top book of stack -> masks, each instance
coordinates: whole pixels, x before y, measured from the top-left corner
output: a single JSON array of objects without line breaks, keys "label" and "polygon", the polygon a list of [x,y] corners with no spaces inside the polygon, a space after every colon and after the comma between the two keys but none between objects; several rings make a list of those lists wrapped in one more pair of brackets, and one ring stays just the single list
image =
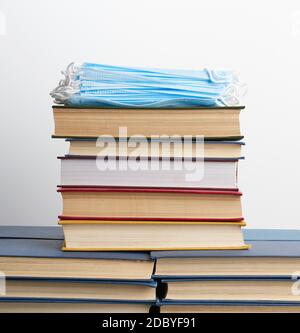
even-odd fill
[{"label": "top book of stack", "polygon": [[70,138],[96,138],[100,136],[112,136],[117,138],[135,136],[141,135],[143,137],[151,138],[164,135],[171,136],[203,136],[205,140],[239,140],[243,138],[241,134],[239,116],[240,118],[240,112],[245,106],[215,107],[179,108],[163,108],[158,109],[142,108],[110,108],[53,106],[53,110],[55,123],[55,131],[53,137]]}]

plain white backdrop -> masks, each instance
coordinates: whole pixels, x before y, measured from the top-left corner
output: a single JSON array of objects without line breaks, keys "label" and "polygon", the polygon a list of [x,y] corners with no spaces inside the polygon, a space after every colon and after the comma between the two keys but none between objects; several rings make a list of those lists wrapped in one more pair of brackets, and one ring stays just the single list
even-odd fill
[{"label": "plain white backdrop", "polygon": [[61,208],[61,200],[55,186],[59,183],[59,162],[55,156],[66,153],[67,143],[49,138],[53,132],[52,101],[48,92],[57,85],[61,71],[71,61],[87,61],[118,65],[200,69],[204,67],[217,68],[230,68],[239,71],[243,80],[248,84],[248,93],[244,101],[246,107],[241,119],[246,145],[244,152],[247,159],[240,164],[240,187],[244,194],[243,201],[244,214],[249,228],[299,228],[300,224],[300,167],[300,1],[270,1],[209,0],[205,1],[146,0],[87,0],[83,1],[67,0],[0,0],[0,83],[1,185],[1,216],[0,225],[56,225]]}]

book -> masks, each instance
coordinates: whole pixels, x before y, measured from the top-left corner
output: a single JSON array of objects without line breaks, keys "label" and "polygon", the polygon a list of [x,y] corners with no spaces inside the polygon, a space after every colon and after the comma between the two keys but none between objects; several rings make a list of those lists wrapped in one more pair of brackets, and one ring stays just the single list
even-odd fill
[{"label": "book", "polygon": [[164,157],[175,158],[188,157],[195,158],[197,157],[209,159],[242,159],[241,148],[244,144],[242,141],[204,141],[202,155],[198,152],[195,141],[191,141],[187,144],[181,140],[175,139],[171,142],[163,139],[155,139],[144,141],[140,141],[134,138],[122,140],[121,139],[117,140],[114,138],[98,139],[98,141],[94,139],[70,138],[65,140],[69,143],[69,150],[67,156],[102,156],[137,157],[160,158]]},{"label": "book", "polygon": [[174,303],[171,304],[167,302],[161,304],[160,309],[160,313],[300,313],[300,305],[284,304],[264,304],[262,301],[258,304],[247,304],[247,305],[239,303],[222,305],[213,303],[207,304],[198,304]]},{"label": "book", "polygon": [[148,312],[151,305],[155,303],[157,282],[152,279],[152,275],[154,268],[154,261],[150,259],[149,253],[143,252],[71,252],[67,253],[60,250],[63,244],[61,228],[41,227],[2,227],[0,229],[0,270],[5,277],[5,293],[0,295],[0,312],[70,312],[89,311],[94,312],[121,311],[129,312],[134,311]]},{"label": "book", "polygon": [[154,261],[150,259],[149,253],[136,252],[62,252],[63,240],[43,239],[4,238],[0,240],[0,270],[8,277],[20,278],[24,277],[37,278],[60,279],[58,278],[71,279],[113,280],[122,281],[126,280],[143,281],[152,281],[152,275],[154,267]]},{"label": "book", "polygon": [[[0,239],[6,238],[21,239],[19,238],[32,239],[47,239],[64,240],[63,230],[60,225],[55,226],[8,226],[2,225],[0,228]],[[245,240],[250,241],[259,241],[257,240],[268,241],[281,240],[285,241],[300,240],[300,230],[286,229],[258,229],[244,228],[242,229]],[[141,257],[149,259],[149,255],[144,253],[138,253]],[[112,251],[111,255],[122,255],[122,252],[117,253]],[[135,253],[128,252],[124,255],[130,255],[135,256]],[[77,253],[80,255],[86,255],[83,253]],[[105,253],[106,257],[110,253]],[[158,252],[153,252],[154,255]]]},{"label": "book", "polygon": [[148,313],[150,310],[151,304],[144,303],[108,302],[73,302],[69,301],[69,302],[58,300],[50,299],[52,300],[30,300],[26,301],[22,300],[14,301],[16,300],[7,300],[3,301],[0,297],[0,313]]},{"label": "book", "polygon": [[[46,239],[63,240],[64,238],[62,226],[24,226],[0,225],[0,239],[6,238],[21,239],[19,238],[32,239]],[[259,229],[245,228],[242,229],[245,240],[250,241],[300,241],[300,230],[290,229]],[[149,255],[145,253],[119,252],[111,252],[111,258],[117,255],[117,256],[121,257],[122,255],[135,257],[139,256],[141,261],[149,259]],[[165,251],[163,252],[152,252],[153,256],[157,254],[169,254]],[[91,253],[90,256],[99,255],[99,253]],[[84,253],[77,253],[77,255],[86,256]],[[185,253],[189,254],[191,251],[180,252],[183,254]],[[109,253],[104,252],[105,256],[109,256]],[[176,256],[179,252],[172,252]],[[72,255],[70,254],[64,253],[63,255]]]},{"label": "book", "polygon": [[247,278],[237,279],[183,279],[176,279],[163,279],[162,283],[166,285],[164,298],[168,301],[183,301],[199,303],[220,302],[226,304],[226,302],[244,302],[248,303],[269,302],[273,302],[278,303],[283,302],[300,305],[300,297],[299,293],[293,293],[292,288],[296,281],[289,279],[251,279]]},{"label": "book", "polygon": [[[243,229],[244,236],[247,240],[252,241],[265,241],[263,242],[272,241],[283,241],[287,244],[292,241],[300,241],[300,230],[298,229],[257,229],[245,228],[247,229]],[[282,249],[278,248],[273,250],[277,253],[275,254],[278,255],[282,254],[282,256],[286,256],[288,253],[291,257],[292,255],[292,251],[285,252],[285,248],[281,250]],[[296,256],[298,256],[297,252],[296,250]]]},{"label": "book", "polygon": [[10,239],[31,239],[62,240],[63,238],[63,232],[61,227],[57,226],[22,226],[4,225],[0,225],[0,240],[5,238]]},{"label": "book", "polygon": [[115,250],[130,251],[144,251],[157,249],[167,249],[171,250],[182,249],[247,249],[248,247],[244,242],[241,227],[245,224],[242,222],[194,222],[140,221],[99,221],[77,220],[62,220],[59,222],[63,227],[65,238],[65,245],[64,250],[73,251],[111,251]]},{"label": "book", "polygon": [[150,301],[154,302],[156,298],[156,282],[152,281],[145,281],[141,282],[133,281],[115,281],[79,279],[61,279],[22,277],[7,277],[5,295],[0,295],[0,299],[18,300],[19,299],[30,300],[34,299],[41,300],[50,299],[75,300],[107,301],[111,300],[120,301],[136,302],[143,301]]},{"label": "book", "polygon": [[247,251],[156,251],[151,252],[152,258],[156,260],[156,265],[155,276],[159,278],[187,278],[204,277],[208,278],[237,277],[284,278],[291,279],[294,273],[300,265],[300,230],[287,230],[243,229],[245,241],[251,243],[251,248]]},{"label": "book", "polygon": [[241,205],[241,193],[238,191],[207,191],[195,189],[176,189],[154,188],[134,188],[110,187],[88,188],[68,188],[61,187],[57,190],[61,193],[63,201],[63,210],[60,219],[65,220],[69,219],[74,220],[130,220],[185,221],[243,221]]},{"label": "book", "polygon": [[222,189],[237,190],[238,186],[237,183],[238,159],[196,160],[191,158],[155,159],[141,158],[137,160],[125,157],[113,157],[109,160],[102,158],[96,158],[96,156],[65,156],[59,158],[61,161],[61,185],[64,186],[74,187],[78,186],[85,187],[96,187],[100,186],[117,187],[146,187],[183,188]]},{"label": "book", "polygon": [[[240,111],[245,107],[241,106],[181,109],[148,109],[104,108],[83,108],[60,106],[53,106],[53,110],[55,127],[54,137],[91,137],[96,138],[100,136],[127,137],[139,135],[145,137],[165,135],[172,136],[176,135],[183,136],[187,135],[194,136],[200,135],[210,139],[224,139],[237,140],[242,138],[240,130],[239,117]],[[126,128],[126,133],[119,133],[119,127]]]}]

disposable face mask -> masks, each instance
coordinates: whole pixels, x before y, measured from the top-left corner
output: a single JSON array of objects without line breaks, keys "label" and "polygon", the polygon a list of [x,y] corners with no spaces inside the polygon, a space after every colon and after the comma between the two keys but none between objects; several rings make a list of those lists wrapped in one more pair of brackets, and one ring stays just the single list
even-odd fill
[{"label": "disposable face mask", "polygon": [[76,67],[72,62],[63,73],[64,79],[60,81],[58,87],[53,90],[50,94],[58,104],[64,104],[72,106],[125,107],[149,107],[153,108],[168,107],[184,107],[238,105],[240,102],[240,97],[244,92],[245,86],[240,83],[236,75],[231,71],[220,71],[206,69],[197,71],[193,70],[180,70],[146,69],[114,66],[86,63]]}]

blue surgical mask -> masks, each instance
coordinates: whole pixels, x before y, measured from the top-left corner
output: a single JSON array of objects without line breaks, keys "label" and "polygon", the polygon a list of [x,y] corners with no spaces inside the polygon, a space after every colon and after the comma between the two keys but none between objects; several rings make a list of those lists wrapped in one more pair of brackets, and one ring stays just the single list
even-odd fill
[{"label": "blue surgical mask", "polygon": [[65,77],[51,93],[56,103],[72,106],[125,107],[140,107],[151,108],[170,107],[174,108],[179,107],[184,107],[238,105],[239,103],[240,92],[243,87],[239,82],[236,76],[232,71],[200,70],[177,70],[149,69],[114,66],[86,63],[76,67],[72,62],[63,73]]}]

